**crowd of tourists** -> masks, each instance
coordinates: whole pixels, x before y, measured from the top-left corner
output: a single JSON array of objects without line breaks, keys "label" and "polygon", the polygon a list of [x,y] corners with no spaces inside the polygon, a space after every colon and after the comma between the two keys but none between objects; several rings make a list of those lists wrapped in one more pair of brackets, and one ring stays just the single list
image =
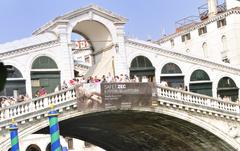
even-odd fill
[{"label": "crowd of tourists", "polygon": [[[61,85],[62,86],[58,86],[55,88],[55,92],[56,92],[60,90],[64,90],[77,84],[92,83],[101,83],[122,82],[139,82],[139,80],[138,76],[135,75],[131,80],[127,74],[124,74],[126,75],[120,74],[120,76],[111,76],[110,72],[107,76],[103,75],[100,79],[98,76],[89,76],[88,78],[82,77],[75,78],[68,81],[68,83],[65,79],[63,82]],[[148,80],[143,81],[142,79],[142,82],[147,82]]]},{"label": "crowd of tourists", "polygon": [[[131,78],[126,74],[121,74],[118,76],[112,76],[111,73],[108,73],[108,75],[104,75],[100,78],[97,76],[89,76],[88,78],[82,77],[75,78],[68,81],[64,80],[62,84],[57,86],[54,91],[55,92],[57,92],[61,90],[64,90],[77,84],[92,83],[109,83],[114,82],[118,83],[125,82],[140,82],[139,77],[135,75]],[[0,108],[6,107],[14,104],[20,102],[26,101],[32,99],[27,95],[19,95],[18,97],[14,97],[0,96]],[[41,97],[47,94],[47,90],[43,87],[42,86],[34,93],[33,97]],[[186,86],[180,85],[177,87],[176,88],[181,90],[188,91],[188,87]],[[167,81],[162,80],[160,84],[160,86],[170,87]],[[144,77],[141,77],[141,82],[148,82],[149,80],[146,76],[142,76]],[[221,99],[218,95],[218,98],[225,101],[229,100],[226,96],[222,98]]]},{"label": "crowd of tourists", "polygon": [[[64,80],[62,84],[57,86],[54,91],[55,92],[57,92],[61,90],[64,90],[77,84],[90,83],[115,82],[139,82],[139,78],[135,75],[131,80],[128,75],[119,74],[121,75],[119,76],[112,76],[110,72],[107,76],[104,75],[100,78],[96,76],[89,76],[88,78],[80,77],[72,79],[68,81]],[[17,103],[30,100],[31,99],[27,94],[25,95],[18,95],[17,97],[9,96],[0,96],[0,108],[1,108],[13,105]],[[46,89],[42,86],[34,93],[33,97],[41,97],[47,94],[48,93]]]},{"label": "crowd of tourists", "polygon": [[121,74],[118,76],[112,76],[110,72],[108,75],[103,75],[103,76],[99,78],[98,76],[89,76],[88,78],[80,77],[76,79],[75,78],[75,82],[80,83],[103,83],[118,82],[139,82],[139,80],[138,76],[134,75],[134,76],[131,80],[130,78],[127,74],[123,75],[125,74]]},{"label": "crowd of tourists", "polygon": [[1,108],[13,105],[17,103],[24,102],[22,101],[27,101],[31,99],[28,95],[20,95],[16,98],[15,98],[11,96],[12,97],[8,96],[0,96],[0,108]]}]

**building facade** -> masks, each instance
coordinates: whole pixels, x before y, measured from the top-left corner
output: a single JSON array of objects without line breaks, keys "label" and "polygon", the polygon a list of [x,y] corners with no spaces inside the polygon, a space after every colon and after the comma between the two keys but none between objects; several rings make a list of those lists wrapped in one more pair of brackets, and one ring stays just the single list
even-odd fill
[{"label": "building facade", "polygon": [[[53,20],[34,31],[32,36],[27,38],[0,45],[0,59],[6,65],[12,66],[8,75],[6,87],[1,93],[2,95],[27,94],[34,97],[40,86],[45,87],[50,94],[53,90],[63,82],[72,79],[76,76],[75,72],[86,77],[107,75],[110,73],[114,75],[126,74],[132,77],[136,74],[140,79],[147,78],[153,82],[167,81],[170,86],[175,87],[187,87],[191,91],[216,97],[220,95],[222,99],[226,94],[232,101],[236,101],[239,95],[239,87],[240,73],[239,64],[240,46],[238,42],[240,38],[239,34],[240,30],[239,7],[239,1],[232,0],[228,0],[223,4],[218,5],[215,0],[209,0],[208,3],[210,9],[207,14],[203,12],[200,16],[200,20],[180,25],[174,34],[162,37],[160,40],[152,42],[133,39],[126,37],[124,31],[124,25],[128,20],[100,7],[93,5],[65,14]],[[85,38],[86,44],[89,49],[82,49],[84,42],[79,42],[76,50],[76,42],[72,42],[71,34],[78,34]]]},{"label": "building facade", "polygon": [[[5,88],[0,95],[14,96],[16,94],[26,94],[33,97],[41,86],[45,87],[48,93],[54,92],[55,88],[65,81],[75,78],[75,72],[86,77],[91,76],[114,75],[126,74],[132,77],[136,75],[141,81],[147,77],[148,81],[159,83],[165,80],[169,86],[177,88],[186,88],[190,91],[210,96],[222,98],[226,97],[231,101],[235,102],[239,99],[240,74],[240,2],[236,0],[226,0],[224,4],[217,5],[216,0],[208,0],[208,9],[207,14],[204,10],[200,15],[200,20],[180,25],[173,34],[163,37],[156,41],[145,41],[126,37],[123,26],[127,23],[127,19],[95,5],[91,5],[87,7],[76,10],[58,17],[34,31],[31,37],[3,44],[0,44],[0,60],[6,65],[10,65],[8,77]],[[87,49],[82,49],[81,44],[76,47],[76,43],[72,41],[72,35],[73,33],[82,35],[87,42]]]}]

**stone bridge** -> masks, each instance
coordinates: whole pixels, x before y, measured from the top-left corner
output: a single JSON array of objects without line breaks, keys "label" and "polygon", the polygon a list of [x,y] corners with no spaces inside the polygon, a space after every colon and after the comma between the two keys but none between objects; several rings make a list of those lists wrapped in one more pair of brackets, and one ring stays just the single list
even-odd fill
[{"label": "stone bridge", "polygon": [[[50,109],[49,104],[55,104],[55,109],[59,111],[60,131],[60,135],[81,139],[89,142],[107,150],[147,150],[170,151],[176,151],[180,150],[189,151],[204,151],[208,150],[215,151],[240,151],[240,110],[239,105],[229,102],[224,102],[215,98],[205,96],[176,89],[155,85],[156,91],[153,92],[150,106],[132,106],[128,104],[122,104],[118,107],[105,105],[100,107],[94,105],[89,108],[80,109],[78,103],[85,100],[78,97],[77,92],[80,88],[73,87],[66,90],[51,94],[44,97],[37,98],[30,101],[17,104],[0,110],[0,116],[1,120],[0,125],[1,134],[0,139],[0,150],[5,151],[10,148],[9,130],[7,130],[13,117],[19,128],[19,138],[21,143],[21,138],[34,133],[49,133],[47,114]],[[96,99],[94,96],[81,94],[92,91],[90,86],[84,86],[85,90],[79,95],[86,98],[90,101]]]}]

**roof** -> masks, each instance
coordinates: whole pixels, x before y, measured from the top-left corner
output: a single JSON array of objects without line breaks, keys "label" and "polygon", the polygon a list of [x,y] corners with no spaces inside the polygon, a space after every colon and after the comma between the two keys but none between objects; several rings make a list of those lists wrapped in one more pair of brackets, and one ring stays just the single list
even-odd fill
[{"label": "roof", "polygon": [[96,13],[97,14],[102,15],[115,23],[123,23],[123,24],[127,22],[127,19],[121,16],[117,15],[112,12],[108,10],[93,4],[86,7],[81,8],[67,13],[61,16],[59,16],[47,23],[33,32],[33,35],[36,35],[41,33],[47,30],[52,27],[57,23],[61,22],[62,23],[66,23],[70,20],[81,15],[85,13],[92,12]]},{"label": "roof", "polygon": [[51,33],[47,32],[49,33],[40,34],[40,35],[33,36],[26,38],[10,42],[4,43],[5,44],[0,44],[0,53],[3,53],[14,50],[28,47],[39,44],[55,40],[59,39],[58,38],[55,34]]},{"label": "roof", "polygon": [[156,43],[163,43],[169,40],[174,38],[185,34],[194,30],[202,27],[207,25],[208,24],[212,23],[212,22],[220,20],[232,14],[240,14],[240,7],[236,7],[231,9],[226,11],[227,12],[220,13],[217,15],[211,18],[204,20],[201,22],[199,22],[188,28],[184,28],[184,29],[178,32],[176,32],[172,34],[165,36],[156,41]]}]

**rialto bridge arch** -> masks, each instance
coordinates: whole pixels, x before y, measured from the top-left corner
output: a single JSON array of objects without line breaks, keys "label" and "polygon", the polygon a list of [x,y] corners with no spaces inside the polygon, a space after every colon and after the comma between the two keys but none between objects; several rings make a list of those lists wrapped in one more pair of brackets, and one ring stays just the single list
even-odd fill
[{"label": "rialto bridge arch", "polygon": [[[206,119],[197,116],[193,116],[182,112],[159,108],[152,109],[148,108],[139,108],[132,110],[127,110],[123,109],[117,110],[111,110],[91,111],[83,112],[73,111],[60,117],[60,135],[72,137],[86,141],[108,150],[137,150],[135,149],[144,150],[154,149],[158,150],[163,149],[176,151],[180,148],[188,151],[195,150],[204,151],[209,149],[216,150],[225,150],[232,151],[236,150],[231,146],[237,146],[237,142],[232,138],[223,130],[216,126],[216,124],[212,124]],[[19,129],[20,133],[19,132],[20,139],[32,133],[44,133],[49,134],[48,121],[47,116],[46,118],[34,123],[34,126],[30,124],[22,129]],[[217,124],[223,124],[217,120]]]},{"label": "rialto bridge arch", "polygon": [[[56,33],[59,37],[61,42],[67,44],[68,52],[70,58],[73,58],[72,49],[74,48],[72,44],[71,37],[72,33],[78,34],[85,38],[91,45],[91,48],[93,48],[93,52],[91,56],[94,63],[85,76],[96,75],[100,76],[105,74],[106,76],[109,72],[113,74],[119,74],[119,68],[126,71],[124,62],[119,63],[119,56],[125,56],[124,37],[124,24],[128,21],[123,17],[119,16],[109,11],[99,7],[95,5],[90,5],[90,6],[68,13],[54,19],[52,24],[48,23],[37,30],[32,34],[37,35],[47,31],[52,31]],[[74,64],[73,60],[68,62],[73,69]],[[103,67],[106,70],[102,70]]]}]

